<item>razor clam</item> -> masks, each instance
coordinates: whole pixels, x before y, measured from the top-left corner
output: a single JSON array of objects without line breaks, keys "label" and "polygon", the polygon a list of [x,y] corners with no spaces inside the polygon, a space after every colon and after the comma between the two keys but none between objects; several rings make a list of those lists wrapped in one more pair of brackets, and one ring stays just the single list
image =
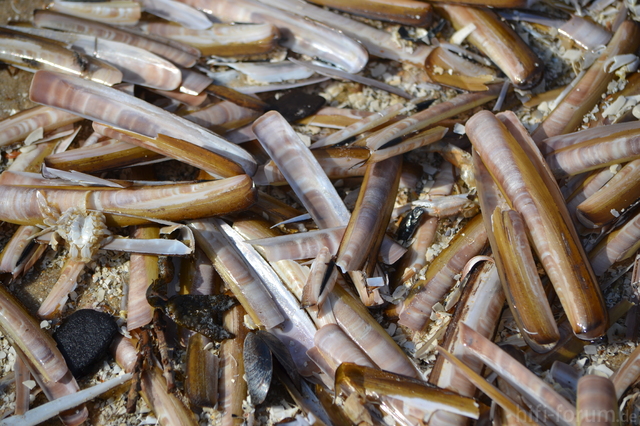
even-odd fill
[{"label": "razor clam", "polygon": [[19,26],[7,26],[6,28],[62,42],[83,54],[103,61],[113,66],[122,72],[122,81],[163,90],[172,90],[180,86],[181,78],[180,70],[170,62],[144,49],[122,43],[81,34],[68,33],[52,30]]},{"label": "razor clam", "polygon": [[45,158],[45,163],[47,167],[51,167],[63,170],[73,170],[79,172],[87,172],[96,173],[102,171],[130,166],[140,163],[162,160],[166,160],[167,158],[150,150],[125,142],[114,140],[109,140],[102,142],[98,142],[92,145],[50,155]]},{"label": "razor clam", "polygon": [[91,387],[67,396],[59,398],[41,406],[33,409],[26,413],[17,413],[13,416],[2,420],[3,426],[35,426],[50,419],[54,416],[73,408],[83,403],[94,399],[104,393],[131,380],[132,376],[129,372],[104,382],[98,384]]},{"label": "razor clam", "polygon": [[303,19],[289,11],[285,11],[271,7],[261,2],[253,0],[180,0],[185,3],[205,11],[222,20],[230,21],[259,23],[268,22],[276,26],[286,36],[279,40],[280,44],[296,52],[319,58],[349,72],[355,73],[360,71],[366,64],[368,57],[365,49],[357,42],[337,31],[313,21]]},{"label": "razor clam", "polygon": [[340,365],[336,372],[336,392],[347,389],[367,397],[375,399],[390,399],[389,403],[397,406],[402,414],[413,416],[419,413],[427,422],[434,410],[445,410],[452,413],[475,419],[479,418],[479,405],[473,398],[461,396],[451,391],[440,389],[419,380],[347,362]]},{"label": "razor clam", "polygon": [[235,102],[223,101],[208,105],[196,111],[191,112],[183,117],[205,128],[216,131],[218,133],[216,129],[228,131],[245,125],[255,120],[261,114],[257,111],[239,106]]},{"label": "razor clam", "polygon": [[205,14],[189,6],[174,0],[139,0],[143,10],[144,11],[167,20],[177,23],[186,28],[198,30],[205,30],[211,27],[212,23]]},{"label": "razor clam", "polygon": [[480,111],[467,122],[466,132],[485,165],[508,201],[523,217],[533,246],[557,293],[577,336],[586,339],[591,339],[604,334],[607,322],[607,315],[601,293],[572,223],[558,187],[528,134],[513,113],[501,113],[497,117],[487,111]]},{"label": "razor clam", "polygon": [[384,0],[352,0],[348,1],[340,0],[312,0],[311,3],[336,9],[373,19],[420,27],[428,27],[432,19],[432,8],[430,4],[424,2],[409,0],[392,1]]},{"label": "razor clam", "polygon": [[214,219],[217,227],[229,243],[233,245],[255,272],[267,290],[276,302],[279,309],[283,314],[285,320],[278,327],[268,330],[274,335],[286,346],[301,375],[309,375],[313,372],[313,368],[305,352],[313,346],[313,339],[316,329],[312,321],[300,307],[299,303],[284,285],[270,266],[243,238],[238,232],[222,221]]},{"label": "razor clam", "polygon": [[477,387],[494,401],[508,413],[518,419],[520,423],[535,425],[539,424],[524,410],[507,396],[487,382],[484,377],[470,368],[457,358],[441,347],[438,347],[439,354],[458,369]]},{"label": "razor clam", "polygon": [[428,269],[424,279],[416,282],[411,289],[409,294],[402,304],[398,324],[407,327],[414,332],[421,332],[428,323],[433,306],[438,302],[443,299],[456,282],[455,275],[461,272],[467,261],[480,252],[486,244],[487,234],[480,215],[476,215],[459,231],[446,249],[441,252]]},{"label": "razor clam", "polygon": [[585,375],[579,379],[577,386],[577,423],[580,425],[600,425],[607,424],[619,426],[621,425],[619,408],[617,402],[615,386],[609,378],[593,375]]},{"label": "razor clam", "polygon": [[327,303],[330,306],[337,323],[341,328],[353,341],[357,343],[378,367],[387,371],[415,378],[421,378],[420,372],[388,333],[371,315],[362,302],[338,284],[329,295]]},{"label": "razor clam", "polygon": [[383,145],[371,153],[368,163],[376,163],[427,146],[435,143],[441,140],[448,132],[448,128],[441,126],[437,126],[418,133],[414,136],[403,140],[396,145],[390,144],[392,146]]},{"label": "razor clam", "polygon": [[460,324],[460,338],[469,354],[481,361],[520,392],[524,399],[533,404],[538,413],[548,414],[553,420],[559,424],[568,426],[572,425],[576,418],[576,410],[569,402],[554,391],[552,387],[540,379],[524,366],[510,356],[506,352],[466,324]]},{"label": "razor clam", "polygon": [[[469,275],[461,299],[458,303],[452,320],[449,325],[442,346],[478,374],[484,366],[464,351],[463,342],[459,338],[461,324],[467,323],[472,324],[485,337],[490,338],[494,333],[498,325],[505,297],[495,265],[491,262],[485,262]],[[453,390],[464,396],[473,396],[475,392],[475,385],[461,372],[443,357],[438,355],[434,368],[429,377],[429,381],[441,388]],[[453,416],[449,413],[442,411],[436,411],[431,418],[435,424],[464,425],[466,421],[460,416]]]},{"label": "razor clam", "polygon": [[365,77],[359,74],[355,74],[342,71],[332,67],[321,65],[307,61],[301,61],[291,58],[290,61],[304,66],[320,74],[336,79],[343,79],[349,81],[351,81],[375,88],[380,89],[407,99],[412,99],[412,96],[405,91],[395,86],[393,86],[375,79]]},{"label": "razor clam", "polygon": [[253,269],[249,268],[243,256],[233,245],[229,244],[227,237],[219,229],[215,222],[209,219],[190,221],[189,226],[193,228],[196,241],[213,263],[218,272],[239,301],[247,311],[255,324],[262,325],[268,329],[275,327],[284,321],[284,317],[277,306],[271,295],[264,285],[260,278]]},{"label": "razor clam", "polygon": [[[152,321],[153,315],[153,308],[148,302],[146,296],[147,289],[153,282],[159,278],[158,256],[154,255],[140,254],[132,254],[130,258],[129,275],[129,282],[127,302],[127,330],[131,331],[148,324]],[[143,239],[159,238],[159,228],[157,224],[138,225],[133,232],[133,237]]]},{"label": "razor clam", "polygon": [[107,223],[111,225],[123,226],[146,223],[146,218],[160,218],[166,220],[184,220],[188,218],[205,217],[244,209],[254,202],[254,191],[251,180],[247,175],[242,175],[222,180],[191,184],[182,184],[121,189],[89,189],[85,188],[65,189],[44,189],[16,186],[0,185],[0,220],[20,224],[44,224],[45,217],[38,199],[38,193],[51,206],[63,213],[74,207],[83,206],[90,210],[96,210],[104,212],[107,219]]},{"label": "razor clam", "polygon": [[67,15],[49,10],[35,10],[34,15],[34,25],[41,27],[90,35],[131,45],[144,49],[163,57],[179,65],[187,68],[193,66],[200,55],[199,51],[192,47],[176,42],[172,45],[134,32],[128,29],[118,28],[105,24],[87,19]]},{"label": "razor clam", "polygon": [[468,35],[467,40],[490,58],[509,78],[516,87],[524,89],[536,86],[543,76],[544,64],[529,47],[516,33],[509,25],[500,20],[497,14],[488,8],[478,8],[453,4],[437,4],[436,10],[450,20],[457,31],[472,23],[476,28]]},{"label": "razor clam", "polygon": [[27,34],[7,28],[0,28],[0,40],[2,40],[0,52],[0,60],[26,71],[33,72],[40,70],[54,70],[68,74],[94,80],[95,82],[111,86],[122,81],[123,74],[114,67],[105,63],[70,50],[58,43],[42,37]]},{"label": "razor clam", "polygon": [[589,252],[589,258],[595,274],[599,277],[606,272],[608,268],[615,264],[632,256],[640,247],[640,214],[635,214],[627,223],[611,232]]},{"label": "razor clam", "polygon": [[170,91],[165,90],[151,89],[150,87],[149,91],[159,95],[167,98],[173,102],[171,103],[179,103],[191,107],[197,107],[202,105],[208,98],[208,94],[203,92],[203,93],[196,94],[186,93],[180,89],[168,90]]},{"label": "razor clam", "polygon": [[286,60],[279,62],[209,62],[209,65],[226,66],[241,72],[257,82],[264,83],[273,83],[282,82],[288,80],[301,80],[313,76],[315,71],[311,70],[299,61]]},{"label": "razor clam", "polygon": [[348,225],[350,214],[335,189],[318,163],[307,148],[280,114],[272,110],[256,120],[253,126],[253,130],[264,148],[275,162],[304,205],[320,229]]},{"label": "razor clam", "polygon": [[604,226],[616,220],[621,214],[632,206],[640,197],[639,187],[640,171],[640,160],[635,160],[628,163],[621,169],[601,188],[577,206],[576,211],[576,216],[581,223],[589,228],[600,227]]},{"label": "razor clam", "polygon": [[300,298],[300,303],[303,308],[315,307],[320,310],[326,297],[335,284],[337,277],[337,270],[335,267],[335,263],[329,250],[325,245],[319,251],[310,268],[308,277],[304,285],[302,295]]},{"label": "razor clam", "polygon": [[108,87],[96,84],[87,84],[83,79],[41,70],[34,78],[31,85],[30,96],[32,101],[75,112],[83,117],[142,134],[150,138],[156,138],[161,134],[184,140],[196,146],[209,150],[238,164],[248,173],[252,175],[256,167],[255,160],[244,149],[228,142],[215,134],[137,98]]},{"label": "razor clam", "polygon": [[243,402],[247,396],[247,384],[245,380],[245,371],[243,353],[243,343],[248,331],[244,323],[245,310],[238,305],[225,312],[224,326],[234,334],[235,338],[226,340],[221,343],[219,368],[220,374],[218,382],[218,402],[223,412],[221,422],[222,426],[238,426],[243,424]]},{"label": "razor clam", "polygon": [[250,55],[267,53],[275,48],[279,37],[279,33],[276,27],[271,23],[248,24],[214,24],[208,29],[192,29],[166,23],[157,22],[139,23],[140,28],[145,32],[169,38],[197,48],[205,56],[213,55],[220,57]]},{"label": "razor clam", "polygon": [[15,114],[0,121],[0,146],[8,145],[26,138],[30,134],[38,128],[42,128],[45,133],[53,130],[82,120],[82,117],[51,107],[39,105]]},{"label": "razor clam", "polygon": [[[162,370],[153,364],[150,369],[141,372],[141,387],[140,392],[148,405],[153,410],[159,424],[164,426],[173,425],[196,426],[198,423],[193,412],[185,406],[178,396],[172,393],[167,390],[167,384],[162,375]],[[134,367],[137,356],[134,344],[131,340],[119,335],[112,344],[111,349],[118,364],[127,372],[132,372]]]},{"label": "razor clam", "polygon": [[286,259],[291,259],[295,260],[302,259],[315,258],[322,247],[327,247],[330,253],[337,253],[342,236],[344,235],[345,227],[336,227],[302,233],[290,234],[274,237],[250,240],[248,242],[257,247],[256,248],[268,261],[273,262]]},{"label": "razor clam", "polygon": [[377,254],[391,216],[393,205],[397,195],[402,163],[402,157],[397,156],[378,163],[370,164],[367,168],[362,186],[360,190],[357,202],[348,224],[337,254],[336,264],[344,272],[364,269],[366,275],[371,276],[377,261]]},{"label": "razor clam", "polygon": [[540,353],[549,351],[559,340],[559,332],[536,266],[526,234],[526,230],[521,215],[508,207],[506,202],[475,149],[473,153],[476,179],[485,226],[493,231],[488,235],[494,258],[507,300],[508,305],[524,339],[533,350]]},{"label": "razor clam", "polygon": [[553,111],[537,128],[532,134],[533,139],[537,144],[546,138],[571,132],[575,130],[582,122],[583,115],[592,109],[594,105],[600,101],[602,93],[606,91],[608,84],[614,78],[614,73],[609,70],[611,60],[618,55],[635,52],[640,46],[640,26],[637,22],[626,20],[618,29],[604,51],[596,61],[562,100]]},{"label": "razor clam", "polygon": [[496,98],[500,91],[502,85],[492,85],[487,92],[470,93],[458,95],[454,98],[428,108],[390,125],[378,131],[371,134],[365,138],[364,142],[371,150],[376,150],[393,140],[397,138],[432,125],[446,118],[452,117],[456,115],[486,103]]},{"label": "razor clam", "polygon": [[91,19],[105,23],[121,25],[133,25],[137,23],[141,16],[141,8],[140,3],[134,1],[120,0],[104,2],[79,2],[71,0],[67,1],[63,0],[55,0],[51,5],[51,9],[57,12],[63,13],[82,18]]},{"label": "razor clam", "polygon": [[335,377],[335,372],[342,363],[347,362],[376,369],[376,364],[372,361],[366,353],[347,336],[337,324],[327,324],[320,328],[314,337],[315,347],[324,361],[324,365],[330,369],[326,372],[331,378]]}]

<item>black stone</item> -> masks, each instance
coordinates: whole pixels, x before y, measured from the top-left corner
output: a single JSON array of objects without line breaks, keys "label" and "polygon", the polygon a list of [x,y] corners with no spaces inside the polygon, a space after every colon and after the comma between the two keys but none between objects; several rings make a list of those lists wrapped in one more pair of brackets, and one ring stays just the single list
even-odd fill
[{"label": "black stone", "polygon": [[315,113],[324,105],[326,101],[322,96],[309,94],[299,91],[292,91],[282,96],[277,100],[271,100],[269,103],[273,109],[277,111],[289,122],[293,122],[299,120]]},{"label": "black stone", "polygon": [[74,377],[79,378],[89,373],[92,369],[107,353],[112,340],[118,333],[118,327],[114,319],[111,315],[90,309],[83,309],[75,312],[65,319],[53,335],[59,349],[66,361],[68,366]]}]

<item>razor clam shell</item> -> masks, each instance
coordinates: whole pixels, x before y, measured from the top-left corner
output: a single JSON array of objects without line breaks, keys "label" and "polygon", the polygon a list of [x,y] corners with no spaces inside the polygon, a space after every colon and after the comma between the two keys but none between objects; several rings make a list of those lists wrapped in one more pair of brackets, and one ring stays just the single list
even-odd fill
[{"label": "razor clam shell", "polygon": [[211,65],[226,66],[232,68],[248,76],[253,80],[263,83],[276,83],[291,80],[300,80],[308,78],[314,75],[314,71],[303,65],[290,60],[286,60],[281,62],[240,62],[232,63],[216,62]]},{"label": "razor clam shell", "polygon": [[577,424],[583,426],[612,425],[621,426],[619,408],[616,396],[616,391],[612,382],[609,378],[595,375],[585,375],[578,380],[577,391]]},{"label": "razor clam shell", "polygon": [[[146,296],[147,289],[159,278],[158,256],[145,254],[133,254],[130,256],[129,277],[129,284],[127,298],[127,330],[130,331],[146,325],[152,321],[154,308],[148,302]],[[137,226],[133,233],[132,237],[137,238],[151,239],[159,237],[159,227],[155,224]]]},{"label": "razor clam shell", "polygon": [[146,32],[175,40],[199,49],[203,56],[214,55],[220,57],[259,54],[271,51],[277,44],[279,33],[276,27],[269,23],[245,24],[213,24],[210,29],[202,30],[190,29],[175,25],[159,22],[139,23],[140,28]]},{"label": "razor clam shell", "polygon": [[306,355],[306,351],[313,347],[313,338],[316,332],[316,328],[311,320],[301,308],[299,303],[284,285],[278,276],[264,259],[231,227],[219,219],[214,219],[219,230],[241,255],[247,264],[254,270],[264,286],[273,298],[284,318],[284,322],[274,329],[268,330],[279,338],[288,349],[301,375],[312,375],[313,369],[309,359]]},{"label": "razor clam shell", "polygon": [[501,85],[492,85],[487,92],[482,92],[463,94],[457,96],[449,100],[430,107],[422,111],[412,115],[396,123],[390,125],[366,137],[365,142],[370,149],[377,150],[388,142],[394,139],[425,128],[446,118],[452,117],[463,112],[490,101],[498,96],[501,89]]},{"label": "razor clam shell", "polygon": [[386,148],[383,147],[373,151],[368,161],[370,163],[374,163],[386,160],[396,156],[400,156],[405,153],[421,148],[439,141],[448,133],[448,128],[440,126],[437,126],[421,132],[415,136],[407,139],[393,146]]},{"label": "razor clam shell", "polygon": [[193,426],[197,426],[198,422],[195,415],[191,409],[187,408],[177,395],[168,391],[166,382],[162,374],[162,370],[156,366],[152,366],[150,370],[142,372],[141,391],[143,397],[147,403],[152,409],[159,424]]},{"label": "razor clam shell", "polygon": [[24,359],[30,366],[33,374],[33,369],[48,382],[57,382],[62,380],[69,372],[67,365],[55,342],[50,335],[40,328],[39,323],[30,315],[26,311],[12,295],[6,290],[4,286],[0,286],[0,325],[3,335],[7,337],[13,346],[24,354]]},{"label": "razor clam shell", "polygon": [[588,19],[573,14],[570,19],[561,25],[558,29],[559,34],[568,38],[576,42],[581,47],[586,50],[595,51],[608,44],[612,36],[612,34],[601,26]]},{"label": "razor clam shell", "polygon": [[567,134],[550,137],[543,140],[537,143],[541,153],[546,156],[555,152],[559,152],[579,146],[590,145],[602,141],[610,141],[619,139],[632,138],[637,137],[640,132],[640,122],[636,121],[620,123],[604,126],[599,126]]},{"label": "razor clam shell", "polygon": [[388,402],[392,404],[403,414],[430,420],[431,413],[438,409],[465,416],[477,420],[479,416],[479,405],[473,398],[461,396],[451,391],[437,388],[422,381],[401,376],[374,368],[361,366],[351,363],[345,363],[339,367],[336,373],[336,393],[341,389],[351,389],[359,394],[376,400],[381,398],[393,400]]},{"label": "razor clam shell", "polygon": [[31,246],[32,242],[32,236],[41,231],[40,228],[33,226],[21,226],[12,236],[0,255],[0,272],[9,273],[14,273],[20,261],[24,254],[25,249]]},{"label": "razor clam shell", "polygon": [[219,229],[216,222],[210,219],[203,219],[189,222],[189,226],[194,229],[197,244],[201,247],[213,263],[218,272],[239,301],[247,311],[255,323],[270,329],[282,323],[285,319],[273,298],[258,275],[249,265],[237,248],[229,242],[227,238]]},{"label": "razor clam shell", "polygon": [[41,37],[32,35],[6,28],[0,28],[0,61],[2,61],[29,72],[35,72],[39,70],[52,70],[93,80],[100,84],[111,85],[122,82],[122,73],[114,67],[105,63],[73,51],[64,47],[60,43]]},{"label": "razor clam shell", "polygon": [[635,383],[640,375],[640,346],[638,346],[627,358],[614,374],[610,378],[614,386],[617,400],[621,399],[628,387]]},{"label": "razor clam shell", "polygon": [[137,23],[141,16],[141,9],[140,4],[134,1],[126,1],[120,0],[104,2],[82,2],[58,0],[54,0],[50,7],[55,12],[63,13],[82,18],[90,19],[110,24],[125,25],[133,25]]},{"label": "razor clam shell", "polygon": [[365,269],[369,273],[373,271],[376,261],[378,251],[390,219],[393,208],[393,204],[397,195],[402,163],[402,157],[398,156],[368,166],[358,198],[338,251],[336,265],[340,267],[343,272]]},{"label": "razor clam shell", "polygon": [[448,48],[447,44],[441,44],[435,48],[427,58],[424,66],[430,79],[435,83],[442,85],[455,87],[463,90],[475,92],[484,92],[489,90],[489,84],[501,82],[503,80],[497,77],[497,73],[494,69],[484,65],[472,62],[466,59],[458,54],[459,47]]},{"label": "razor clam shell", "polygon": [[103,61],[113,66],[122,72],[122,80],[131,83],[164,90],[172,90],[180,86],[181,78],[180,70],[174,65],[168,61],[146,50],[123,43],[99,38],[83,34],[69,33],[46,29],[17,26],[6,26],[10,29],[59,41],[72,46],[73,49],[83,54]]},{"label": "razor clam shell", "polygon": [[143,162],[164,159],[165,157],[159,154],[144,148],[121,141],[112,140],[102,142],[98,142],[92,145],[66,151],[50,155],[45,158],[45,163],[48,167],[52,167],[64,170],[74,170],[80,172],[89,172],[93,173],[108,170],[130,166]]},{"label": "razor clam shell", "polygon": [[205,89],[213,83],[213,79],[200,72],[186,68],[182,68],[180,69],[182,81],[179,88],[180,92],[190,95],[195,96],[202,93]]},{"label": "razor clam shell", "polygon": [[[21,415],[17,413],[13,416],[2,420],[4,426],[35,426],[44,422],[61,413],[62,411],[74,408],[80,404],[87,402],[96,398],[114,388],[127,382],[132,379],[132,374],[128,373],[111,379],[65,397],[59,398],[49,403],[33,409],[28,412]],[[23,383],[21,379],[18,383]]]},{"label": "razor clam shell", "polygon": [[345,231],[345,227],[336,227],[302,233],[290,234],[274,237],[246,241],[255,246],[260,253],[270,262],[274,262],[287,259],[297,260],[304,259],[315,258],[322,247],[327,247],[330,253],[337,253],[341,239]]},{"label": "razor clam shell", "polygon": [[640,132],[636,131],[634,135],[623,135],[616,137],[598,139],[565,148],[561,150],[552,152],[544,157],[557,180],[558,179],[568,176],[582,173],[614,164],[626,162],[640,157]]},{"label": "razor clam shell", "polygon": [[[482,363],[464,352],[463,342],[459,338],[460,330],[459,325],[465,323],[472,324],[482,335],[488,338],[492,337],[498,325],[505,298],[495,264],[486,261],[478,270],[470,275],[461,299],[458,303],[454,316],[446,332],[443,347],[462,361],[474,371],[480,373],[483,367]],[[432,372],[428,380],[439,387],[452,390],[464,396],[473,396],[475,392],[475,385],[467,379],[465,375],[442,357],[438,356]],[[432,416],[431,420],[434,424],[467,425],[465,418],[442,411],[436,411]]]},{"label": "razor clam shell", "polygon": [[310,61],[302,61],[290,58],[290,61],[304,66],[322,75],[337,79],[343,79],[379,89],[380,89],[407,99],[411,99],[414,97],[405,91],[397,87],[372,78],[365,77],[359,74],[348,73],[333,67],[315,64]]},{"label": "razor clam shell", "polygon": [[521,393],[521,395],[538,409],[546,413],[559,424],[568,426],[572,425],[576,417],[575,408],[565,399],[554,391],[550,385],[543,381],[499,347],[466,324],[460,324],[460,338],[469,354],[481,361]]},{"label": "razor clam shell", "polygon": [[40,318],[49,319],[53,319],[61,314],[65,307],[71,291],[76,289],[79,276],[84,270],[86,263],[83,261],[74,260],[70,258],[65,262],[58,279],[48,294],[46,298],[41,304],[38,309],[37,314]]},{"label": "razor clam shell", "polygon": [[608,46],[596,61],[551,113],[537,128],[531,135],[536,144],[546,138],[571,132],[575,130],[582,122],[583,115],[592,109],[601,100],[601,94],[605,92],[609,83],[615,75],[606,70],[605,66],[609,60],[617,55],[635,52],[640,46],[640,24],[634,21],[626,20],[616,31]]},{"label": "razor clam shell", "polygon": [[365,352],[354,342],[344,332],[337,324],[326,324],[318,330],[314,339],[315,345],[326,362],[326,366],[330,369],[327,373],[333,378],[337,369],[343,362],[348,362],[372,368],[377,368],[377,366]]},{"label": "razor clam shell", "polygon": [[206,130],[182,118],[167,112],[146,102],[112,88],[96,84],[89,84],[82,79],[46,71],[40,71],[33,79],[30,91],[30,99],[35,102],[46,104],[65,110],[72,111],[85,118],[122,128],[154,138],[161,134],[185,140],[194,145],[207,149],[240,165],[248,174],[255,173],[256,164],[252,156],[243,149]]},{"label": "razor clam shell", "polygon": [[[426,57],[430,54],[432,48],[424,45],[418,45],[413,50],[405,49],[398,40],[393,38],[391,34],[347,17],[342,14],[338,14],[310,4],[303,1],[291,0],[264,0],[263,2],[275,8],[288,11],[334,28],[363,44],[371,55],[401,62],[409,62],[420,66],[424,65]],[[347,71],[353,73],[357,72],[341,67]]]},{"label": "razor clam shell", "polygon": [[309,150],[303,143],[283,117],[274,110],[265,114],[254,122],[253,130],[264,148],[277,165],[300,200],[320,229],[348,225],[350,215],[342,200],[322,169]]},{"label": "razor clam shell", "polygon": [[200,30],[205,30],[211,27],[212,23],[205,14],[185,4],[172,0],[139,0],[144,11],[167,20],[177,23],[186,28]]},{"label": "razor clam shell", "polygon": [[208,94],[203,92],[203,93],[192,95],[194,94],[186,93],[179,89],[167,91],[166,90],[150,89],[148,90],[169,99],[174,103],[177,102],[186,105],[190,107],[197,107],[203,104],[208,98]]},{"label": "razor clam shell", "polygon": [[480,203],[485,225],[493,230],[488,236],[509,308],[526,343],[536,352],[541,353],[548,352],[559,341],[560,335],[536,266],[526,234],[526,229],[520,214],[510,208],[476,151],[474,149],[473,154],[474,168]]},{"label": "razor clam shell", "polygon": [[71,16],[49,10],[35,10],[34,15],[34,25],[41,27],[86,34],[135,46],[149,51],[167,59],[179,65],[187,68],[193,66],[201,54],[197,49],[176,42],[172,45],[139,34],[127,29],[113,27],[103,23]]},{"label": "razor clam shell", "polygon": [[508,24],[500,20],[497,14],[488,8],[478,8],[453,4],[437,4],[436,9],[440,14],[446,16],[452,23],[454,29],[459,30],[472,23],[475,25],[475,30],[470,33],[467,40],[491,59],[509,78],[516,87],[525,89],[530,88],[538,84],[542,77],[544,68],[544,64],[531,49],[516,33]]},{"label": "razor clam shell", "polygon": [[[319,251],[311,266],[307,280],[304,286],[300,302],[303,308],[307,308],[311,306],[322,305],[328,294],[335,284],[337,276],[337,271],[333,262],[332,264],[332,255],[327,247],[323,246]],[[324,296],[320,302],[322,296]]]},{"label": "razor clam shell", "polygon": [[[355,176],[364,176],[366,168],[366,162],[371,158],[371,154],[369,150],[365,148],[352,147],[354,148],[331,148],[311,151],[313,156],[328,178],[334,179]],[[279,169],[274,161],[269,161],[264,166],[260,166],[254,178],[257,185],[279,185],[287,183],[286,177]]]},{"label": "razor clam shell", "polygon": [[63,212],[73,207],[84,206],[88,209],[103,211],[110,226],[116,225],[123,226],[146,223],[146,218],[159,218],[173,221],[228,213],[246,208],[254,202],[254,189],[250,178],[246,174],[226,179],[193,184],[182,184],[124,189],[44,189],[15,186],[0,186],[0,220],[20,224],[44,224],[44,218],[36,194],[40,191],[50,205]]},{"label": "razor clam shell", "polygon": [[589,254],[589,258],[595,274],[599,276],[603,275],[607,269],[616,263],[632,256],[639,249],[640,235],[640,214],[637,214],[624,225],[608,234]]},{"label": "razor clam shell", "polygon": [[567,199],[567,207],[575,224],[578,224],[575,214],[577,206],[599,191],[602,187],[614,177],[615,173],[609,168],[605,168],[599,171],[595,171],[588,176],[581,175],[584,178],[568,197],[564,197]]},{"label": "razor clam shell", "polygon": [[8,145],[21,140],[25,138],[35,130],[41,127],[45,133],[50,131],[82,120],[82,117],[54,108],[42,105],[39,105],[15,114],[0,121],[0,146]]},{"label": "razor clam shell", "polygon": [[244,317],[246,313],[241,305],[236,305],[226,312],[224,318],[224,327],[234,334],[235,338],[226,340],[221,343],[219,368],[220,374],[218,382],[218,403],[223,412],[221,422],[221,426],[237,426],[241,423],[237,420],[243,418],[243,402],[247,396],[247,385],[244,378],[245,374],[244,360],[242,355],[243,343],[248,331],[244,323]]},{"label": "razor clam shell", "polygon": [[363,304],[339,285],[336,285],[330,294],[327,303],[331,308],[337,323],[346,334],[383,370],[415,378],[421,378],[420,372],[387,332],[371,315]]},{"label": "razor clam shell", "polygon": [[577,206],[576,211],[576,215],[579,221],[584,225],[590,228],[604,226],[616,220],[617,218],[640,198],[640,159],[629,162],[621,169],[602,187]]},{"label": "razor clam shell", "polygon": [[232,102],[228,101],[223,101],[218,103],[212,104],[190,113],[184,116],[184,118],[197,124],[205,128],[224,128],[226,129],[238,127],[253,121],[261,114],[257,111],[239,106]]},{"label": "razor clam shell", "polygon": [[409,328],[415,332],[421,331],[428,323],[433,306],[443,298],[456,282],[454,276],[462,271],[468,260],[479,253],[487,242],[487,235],[481,215],[477,215],[468,222],[463,229],[459,231],[446,249],[441,252],[428,269],[424,279],[415,283],[406,299],[404,300],[398,323]]},{"label": "razor clam shell", "polygon": [[[362,118],[343,128],[339,131],[315,141],[310,145],[310,149],[315,149],[336,144],[382,124],[392,119],[403,111],[404,107],[400,102],[389,106],[378,112]],[[309,125],[318,125],[313,123],[306,123]]]},{"label": "razor clam shell", "polygon": [[181,0],[185,3],[210,13],[220,19],[227,21],[262,23],[267,22],[274,24],[279,30],[282,36],[279,43],[295,52],[319,58],[349,72],[355,73],[361,71],[366,64],[368,57],[366,50],[357,42],[337,31],[316,22],[304,19],[291,13],[291,8],[285,11],[271,7],[261,2],[252,0]]},{"label": "razor clam shell", "polygon": [[377,20],[387,21],[400,24],[421,27],[428,27],[432,19],[432,8],[430,4],[424,2],[408,0],[393,1],[383,0],[368,0],[364,1],[358,0],[312,0],[311,3],[331,8]]},{"label": "razor clam shell", "polygon": [[591,339],[603,334],[607,324],[607,315],[602,295],[578,238],[559,190],[529,136],[513,113],[501,113],[497,117],[487,111],[480,111],[467,122],[466,132],[475,148],[505,196],[525,220],[532,244],[554,287],[578,337]]}]

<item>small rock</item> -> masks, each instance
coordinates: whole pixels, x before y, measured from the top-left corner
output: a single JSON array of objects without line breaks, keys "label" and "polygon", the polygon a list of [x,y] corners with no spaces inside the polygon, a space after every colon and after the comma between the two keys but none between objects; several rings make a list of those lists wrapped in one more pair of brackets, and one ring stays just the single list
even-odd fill
[{"label": "small rock", "polygon": [[97,362],[101,360],[107,352],[112,341],[118,332],[117,324],[111,315],[90,309],[83,309],[75,312],[64,320],[53,336],[73,375],[78,378],[87,374]]}]

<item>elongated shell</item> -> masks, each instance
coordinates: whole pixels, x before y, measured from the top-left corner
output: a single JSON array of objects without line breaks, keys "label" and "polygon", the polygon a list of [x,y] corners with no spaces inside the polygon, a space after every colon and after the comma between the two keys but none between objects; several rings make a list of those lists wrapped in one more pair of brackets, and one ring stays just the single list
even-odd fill
[{"label": "elongated shell", "polygon": [[591,339],[604,333],[607,323],[607,315],[602,295],[570,219],[563,199],[533,144],[513,113],[499,115],[510,128],[488,111],[480,111],[468,121],[466,127],[469,138],[506,198],[523,217],[538,257],[545,268],[578,337]]},{"label": "elongated shell", "polygon": [[188,141],[192,144],[209,150],[238,164],[249,174],[253,174],[256,167],[255,160],[245,150],[202,128],[182,118],[167,112],[146,102],[127,94],[105,86],[91,83],[79,78],[41,70],[33,79],[30,90],[30,99],[35,102],[42,103],[75,113],[86,118],[135,132],[153,138],[161,134]]},{"label": "elongated shell", "polygon": [[[189,218],[205,217],[245,209],[254,202],[254,189],[250,178],[244,174],[231,178],[194,184],[182,184],[132,189],[115,190],[111,188],[102,190],[89,190],[85,188],[69,189],[43,189],[15,186],[0,186],[0,220],[20,224],[44,224],[44,217],[36,196],[39,191],[49,204],[62,212],[72,207],[84,206],[88,209],[104,211],[108,224],[122,226],[147,223],[146,217],[177,221]],[[116,213],[135,216],[137,217],[120,216]]]},{"label": "elongated shell", "polygon": [[193,66],[200,55],[199,51],[192,47],[175,42],[172,46],[163,42],[131,31],[126,29],[113,27],[109,25],[87,19],[67,15],[49,10],[37,10],[34,14],[34,24],[39,27],[43,27],[60,30],[81,33],[133,45],[144,49],[170,60],[175,63],[184,67],[189,67]]},{"label": "elongated shell", "polygon": [[58,12],[65,13],[83,18],[93,19],[101,22],[119,25],[132,25],[137,23],[141,16],[141,8],[140,4],[134,1],[125,1],[121,0],[104,2],[81,2],[73,1],[55,0],[52,5],[52,9]]},{"label": "elongated shell", "polygon": [[32,132],[41,126],[45,132],[82,120],[79,116],[65,112],[55,108],[40,105],[20,112],[5,119],[0,122],[0,145],[7,145],[18,141],[25,138]]},{"label": "elongated shell", "polygon": [[359,72],[366,64],[368,57],[365,49],[358,43],[346,36],[330,28],[316,22],[304,19],[292,13],[293,7],[286,11],[274,8],[262,2],[251,0],[183,0],[183,2],[195,7],[205,10],[218,18],[226,21],[249,22],[260,23],[269,22],[275,25],[285,37],[280,39],[280,44],[298,53],[302,53],[314,57],[318,57],[340,68],[352,73]]},{"label": "elongated shell", "polygon": [[102,84],[111,85],[121,82],[123,77],[121,72],[112,66],[70,50],[58,43],[45,38],[27,34],[6,28],[0,28],[0,60],[30,72],[35,72],[39,70],[53,70],[67,74],[90,79]]}]

